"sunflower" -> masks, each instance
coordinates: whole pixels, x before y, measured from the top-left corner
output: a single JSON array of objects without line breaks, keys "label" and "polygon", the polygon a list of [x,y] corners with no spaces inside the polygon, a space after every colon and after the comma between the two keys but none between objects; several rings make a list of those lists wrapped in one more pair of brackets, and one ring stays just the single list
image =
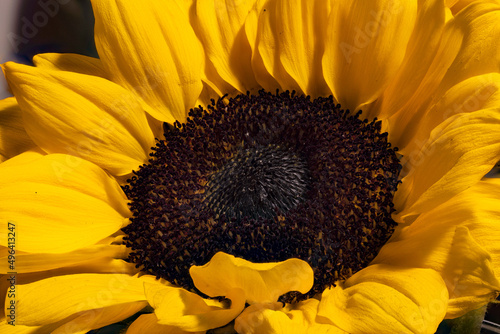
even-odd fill
[{"label": "sunflower", "polygon": [[434,333],[442,320],[456,318],[485,305],[499,294],[500,179],[484,177],[500,159],[500,47],[500,4],[495,1],[380,0],[360,1],[256,0],[158,1],[92,0],[98,59],[72,54],[41,54],[34,57],[34,67],[8,62],[1,66],[14,96],[0,101],[1,129],[0,202],[3,319],[0,330],[15,333],[84,333],[127,319],[127,333]]}]

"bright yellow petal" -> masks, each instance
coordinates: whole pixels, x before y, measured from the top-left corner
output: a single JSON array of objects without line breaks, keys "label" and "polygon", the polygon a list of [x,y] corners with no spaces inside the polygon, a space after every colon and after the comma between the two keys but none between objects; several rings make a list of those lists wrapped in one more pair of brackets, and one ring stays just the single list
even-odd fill
[{"label": "bright yellow petal", "polygon": [[[418,12],[414,30],[410,38],[405,56],[400,68],[394,78],[383,92],[381,97],[377,100],[376,105],[372,107],[368,116],[372,118],[376,117],[384,119],[393,114],[406,104],[416,91],[436,57],[441,57],[437,53],[442,42],[442,35],[445,24],[445,8],[443,2],[438,0],[424,0],[418,2]],[[448,47],[446,51],[451,54],[451,51]]]},{"label": "bright yellow petal", "polygon": [[94,164],[76,157],[58,154],[43,156],[39,154],[39,158],[33,161],[33,153],[19,155],[0,165],[0,224],[2,228],[0,232],[1,245],[7,246],[7,236],[9,224],[15,225],[14,231],[23,237],[16,237],[16,249],[20,251],[47,253],[63,253],[90,246],[114,233],[125,225],[130,214],[124,193],[114,179]]},{"label": "bright yellow petal", "polygon": [[434,129],[428,141],[413,160],[407,160],[406,164],[412,163],[416,165],[410,167],[411,173],[404,178],[399,186],[394,198],[394,204],[398,211],[397,215],[401,219],[408,216],[428,211],[478,182],[481,178],[493,168],[500,156],[500,113],[498,108],[482,110],[450,118]]},{"label": "bright yellow petal", "polygon": [[[104,258],[126,259],[129,251],[124,245],[95,245],[88,247],[79,249],[75,251],[66,253],[59,254],[37,253],[33,254],[16,252],[15,259],[15,271],[18,273],[24,273],[49,270],[74,265],[87,263],[91,264]],[[6,274],[8,272],[12,272],[9,267],[9,256],[7,255],[0,258],[0,273]]]},{"label": "bright yellow petal", "polygon": [[266,15],[265,6],[276,0],[257,0],[253,9],[249,13],[245,25],[245,33],[252,49],[252,68],[256,79],[260,86],[267,91],[274,91],[277,89],[283,89],[276,80],[266,68],[262,57],[258,49],[258,35],[263,33],[259,32],[260,27],[261,15]]},{"label": "bright yellow petal", "polygon": [[314,97],[329,95],[329,90],[323,78],[321,60],[324,50],[325,28],[330,8],[329,1],[319,1],[295,0],[291,1],[273,0],[267,3],[260,15],[256,43],[256,47],[268,72],[273,76],[284,90],[295,90]]},{"label": "bright yellow petal", "polygon": [[209,263],[203,266],[192,266],[190,269],[190,274],[197,289],[209,296],[214,297],[227,295],[232,289],[242,289],[246,295],[246,301],[251,304],[256,303],[276,302],[279,296],[291,291],[298,291],[302,293],[307,293],[311,288],[313,284],[313,272],[310,266],[304,261],[297,259],[290,259],[282,262],[272,263],[254,263],[220,252],[213,256]]},{"label": "bright yellow petal", "polygon": [[[477,0],[446,0],[445,2],[448,7],[450,7],[454,15],[456,15],[462,10],[472,3],[476,1]],[[500,0],[485,0],[481,1],[487,3],[485,2],[500,4]]]},{"label": "bright yellow petal", "polygon": [[204,334],[205,331],[192,332],[188,332],[172,326],[158,324],[158,319],[155,314],[143,314],[134,321],[129,327],[126,334],[141,334],[145,333],[152,334]]},{"label": "bright yellow petal", "polygon": [[65,334],[69,333],[74,334],[85,334],[92,330],[101,328],[123,320],[133,315],[138,312],[146,306],[147,306],[147,302],[134,302],[117,305],[86,311],[79,313],[77,317],[54,330],[50,334]]},{"label": "bright yellow petal", "polygon": [[154,0],[135,2],[120,0],[111,1],[93,0],[92,3],[96,22],[95,27],[96,46],[101,60],[111,80],[136,93],[144,99],[144,109],[157,119],[171,123],[177,120],[184,122],[189,109],[193,107],[202,89],[201,81],[204,55],[200,44],[189,22],[187,3],[183,0],[158,1]]},{"label": "bright yellow petal", "polygon": [[410,38],[414,29],[417,13],[417,1],[371,0],[353,2],[349,1],[332,1],[332,8],[327,29],[327,40],[323,62],[324,77],[334,96],[345,109],[356,110],[378,98],[391,79],[395,76],[403,61]]},{"label": "bright yellow petal", "polygon": [[102,77],[106,75],[100,59],[77,54],[44,53],[33,56],[33,62],[35,66],[50,70],[56,70],[67,71],[84,74]]},{"label": "bright yellow petal", "polygon": [[490,73],[467,79],[450,88],[447,92],[438,95],[430,108],[422,115],[422,119],[419,124],[415,126],[416,132],[403,133],[402,142],[407,143],[403,146],[399,146],[400,151],[404,157],[403,159],[409,161],[409,164],[418,167],[418,164],[410,160],[416,158],[416,153],[422,148],[429,137],[431,132],[444,121],[451,117],[456,117],[459,115],[473,112],[478,110],[496,107],[500,107],[500,73]]},{"label": "bright yellow petal", "polygon": [[36,146],[25,131],[21,111],[14,96],[1,100],[0,101],[0,163],[10,158],[28,150]]},{"label": "bright yellow petal", "polygon": [[155,311],[159,324],[164,325],[173,326],[189,332],[203,331],[223,326],[227,324],[235,318],[244,309],[245,305],[244,292],[240,289],[232,289],[228,291],[225,297],[230,300],[230,306],[211,300],[205,300],[198,295],[187,291],[181,288],[171,287],[163,287],[156,284],[145,284],[145,291],[148,301]]},{"label": "bright yellow petal", "polygon": [[[417,87],[410,86],[414,92],[410,96],[405,96],[403,92],[409,92],[402,88],[404,99],[394,98],[394,94],[398,95],[398,86],[392,86],[399,83],[399,90],[402,82],[398,82],[392,83],[387,92],[386,96],[382,97],[383,100],[378,101],[371,112],[372,116],[378,116],[382,118],[390,117],[387,121],[383,123],[384,131],[389,131],[389,140],[395,146],[400,147],[404,147],[407,143],[408,138],[412,138],[419,123],[431,103],[434,96],[438,96],[436,92],[444,76],[460,50],[464,34],[462,25],[459,18],[454,18],[447,22],[443,30],[440,41],[432,62]],[[426,64],[417,64],[415,68],[421,67],[425,69]],[[422,56],[424,60],[426,56]]]},{"label": "bright yellow petal", "polygon": [[[8,323],[4,320],[0,321],[0,333],[17,334],[35,334],[50,333],[60,325],[65,321],[63,321],[56,323],[43,326],[26,326],[17,324],[14,326]],[[8,318],[7,321],[11,321]]]},{"label": "bright yellow petal", "polygon": [[251,334],[258,334],[262,333],[271,334],[287,334],[292,333],[303,334],[307,333],[314,334],[348,334],[334,325],[316,323],[316,318],[319,301],[315,299],[309,299],[309,300],[295,304],[282,307],[282,303],[260,304],[254,304],[246,308],[236,320],[234,326],[238,333]]},{"label": "bright yellow petal", "polygon": [[393,237],[380,251],[372,263],[384,263],[434,269],[440,273],[448,286],[451,299],[447,315],[450,318],[458,317],[489,302],[495,295],[495,291],[500,290],[498,279],[500,275],[500,226],[498,218],[500,214],[500,200],[498,196],[500,189],[500,179],[486,179],[432,210],[421,215],[410,225],[401,227],[396,230]]},{"label": "bright yellow petal", "polygon": [[48,70],[7,62],[4,66],[7,79],[22,110],[26,131],[37,145],[49,153],[67,153],[85,158],[106,169],[116,175],[128,174],[147,160],[150,149],[154,144],[154,138],[141,106],[134,95],[121,87],[103,78],[63,71]]},{"label": "bright yellow petal", "polygon": [[141,301],[145,301],[144,286],[145,282],[152,283],[150,276],[138,278],[122,274],[79,274],[53,277],[27,284],[17,284],[16,289],[17,294],[16,301],[17,323],[21,325],[44,325],[59,321],[76,313],[118,305],[124,306],[129,303]]},{"label": "bright yellow petal", "polygon": [[456,17],[461,27],[466,33],[461,49],[442,82],[441,86],[446,89],[468,78],[479,75],[492,72],[500,72],[500,53],[498,45],[498,41],[500,38],[500,26],[498,23],[500,20],[500,3],[477,1],[461,12]]},{"label": "bright yellow petal", "polygon": [[[244,31],[244,25],[247,15],[254,5],[256,0],[247,0],[243,1],[229,0],[205,0],[196,2],[196,7],[195,24],[197,32],[203,43],[206,54],[209,60],[213,65],[215,70],[223,80],[242,93],[255,89],[258,85],[254,77],[251,65],[251,49]],[[208,77],[213,83],[216,78]]]},{"label": "bright yellow petal", "polygon": [[339,283],[336,287],[324,291],[319,307],[319,320],[331,323],[350,333],[434,333],[446,313],[448,298],[448,293],[446,286],[441,277],[436,271],[429,269],[410,268],[382,265],[372,265],[355,274],[343,284]]}]

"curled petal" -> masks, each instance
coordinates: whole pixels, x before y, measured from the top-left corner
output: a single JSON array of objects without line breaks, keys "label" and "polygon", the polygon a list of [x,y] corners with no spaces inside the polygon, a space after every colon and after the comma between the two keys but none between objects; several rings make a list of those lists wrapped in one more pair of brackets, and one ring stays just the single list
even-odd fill
[{"label": "curled petal", "polygon": [[177,287],[164,287],[157,284],[149,284],[145,283],[145,292],[149,303],[155,310],[155,314],[158,319],[158,324],[172,326],[187,331],[192,332],[208,330],[226,325],[238,315],[245,308],[244,292],[240,289],[232,289],[228,291],[225,297],[230,300],[230,305],[228,308],[226,303],[203,299],[198,295]]},{"label": "curled petal", "polygon": [[220,252],[213,256],[209,263],[203,266],[192,266],[190,269],[190,274],[197,289],[211,297],[224,296],[232,289],[242,289],[246,295],[246,301],[249,303],[257,303],[276,302],[279,296],[291,291],[298,291],[302,293],[307,293],[311,288],[313,284],[313,272],[310,266],[304,261],[297,259],[289,259],[285,261],[276,263],[254,263]]}]

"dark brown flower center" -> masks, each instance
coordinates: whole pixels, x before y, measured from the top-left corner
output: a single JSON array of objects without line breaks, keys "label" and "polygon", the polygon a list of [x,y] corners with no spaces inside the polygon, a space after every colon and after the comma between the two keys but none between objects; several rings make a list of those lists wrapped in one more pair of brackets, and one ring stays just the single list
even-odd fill
[{"label": "dark brown flower center", "polygon": [[[261,92],[257,95],[239,95],[225,103],[220,99],[205,110],[199,107],[191,111],[185,124],[177,124],[165,134],[166,140],[159,141],[148,164],[141,167],[124,189],[131,202],[132,223],[123,230],[127,233],[126,243],[132,250],[129,258],[146,271],[194,291],[188,269],[193,265],[204,265],[216,252],[221,251],[256,262],[282,261],[294,257],[307,261],[315,272],[315,284],[308,296],[319,292],[339,279],[344,279],[368,265],[393,232],[395,222],[391,219],[393,195],[397,187],[400,167],[396,152],[387,141],[387,133],[380,133],[380,122],[362,120],[337,106],[331,97],[311,100],[307,97],[287,93],[275,94]],[[291,293],[282,298],[288,302],[306,297]]]},{"label": "dark brown flower center", "polygon": [[304,198],[308,182],[308,170],[304,161],[292,151],[276,145],[271,144],[267,146],[243,149],[239,151],[219,170],[210,176],[205,189],[205,205],[214,212],[217,218],[223,216],[229,220],[235,218],[239,221],[246,219],[271,219],[281,213],[285,213],[296,207]]}]

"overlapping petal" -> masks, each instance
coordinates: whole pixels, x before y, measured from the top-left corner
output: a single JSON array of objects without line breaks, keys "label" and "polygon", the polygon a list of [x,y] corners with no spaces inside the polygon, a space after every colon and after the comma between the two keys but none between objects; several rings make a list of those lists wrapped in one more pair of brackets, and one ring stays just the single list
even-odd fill
[{"label": "overlapping petal", "polygon": [[22,114],[15,98],[13,96],[0,101],[0,162],[4,161],[26,151],[35,147],[36,146],[26,132],[24,128],[24,123],[22,119]]},{"label": "overlapping petal", "polygon": [[378,264],[369,266],[355,274],[344,283],[339,283],[336,287],[324,290],[319,307],[319,322],[325,322],[330,323],[350,333],[434,333],[446,313],[448,298],[448,292],[441,276],[435,270],[383,265]]},{"label": "overlapping petal", "polygon": [[324,77],[334,96],[345,109],[357,110],[378,98],[396,74],[404,59],[409,41],[415,26],[417,15],[417,1],[368,0],[355,2],[347,1],[338,1],[332,2],[331,13],[327,27],[327,40],[323,62]]},{"label": "overlapping petal", "polygon": [[[142,308],[146,299],[144,292],[144,283],[155,284],[151,277],[139,278],[123,274],[78,274],[53,277],[27,284],[20,284],[16,286],[16,292],[23,297],[16,300],[16,323],[20,325],[36,326],[45,325],[57,322],[82,312],[121,305],[128,308],[129,303],[138,303]],[[88,313],[81,316],[90,316]],[[102,312],[111,311],[109,309]]]},{"label": "overlapping petal", "polygon": [[[16,274],[43,271],[70,266],[81,265],[87,263],[96,265],[101,261],[107,263],[111,259],[127,259],[128,251],[124,245],[94,245],[76,250],[71,252],[59,254],[43,253],[32,253],[16,252],[15,258],[16,262],[15,266]],[[9,259],[8,252],[4,252],[7,254],[0,257],[0,273],[5,274],[12,271],[9,267]]]},{"label": "overlapping petal", "polygon": [[85,311],[78,313],[78,316],[51,332],[51,334],[65,334],[69,333],[76,334],[85,334],[94,329],[98,329],[105,326],[121,321],[133,315],[138,312],[146,306],[148,302],[142,301],[144,302],[134,302],[115,305],[102,308]]},{"label": "overlapping petal", "polygon": [[150,149],[154,144],[154,138],[142,108],[134,95],[123,88],[105,79],[93,76],[58,70],[50,70],[12,63],[5,63],[4,67],[7,79],[17,99],[23,113],[24,124],[27,132],[36,144],[49,153],[67,153],[78,156],[93,162],[116,175],[123,175],[129,173],[147,160]]},{"label": "overlapping petal", "polygon": [[[244,94],[248,90],[253,90],[258,87],[252,70],[251,61],[251,48],[245,33],[244,27],[245,19],[257,0],[244,1],[230,0],[204,0],[196,2],[195,28],[198,35],[203,43],[204,48],[209,64],[206,66],[213,66],[212,71],[217,72],[218,76],[209,76],[209,80],[215,83],[219,89],[225,88],[227,93],[234,89]],[[217,80],[219,76],[221,80]]]},{"label": "overlapping petal", "polygon": [[330,4],[326,1],[314,1],[296,0],[292,1],[270,0],[263,5],[260,12],[257,27],[255,45],[255,52],[259,53],[258,59],[261,59],[266,71],[278,82],[282,89],[295,90],[314,97],[327,95],[329,90],[323,78],[321,61],[323,54],[326,34],[324,29],[330,10]]},{"label": "overlapping petal", "polygon": [[313,272],[310,266],[304,261],[294,258],[282,262],[270,263],[254,263],[220,252],[213,256],[209,263],[203,266],[192,266],[190,269],[190,274],[197,289],[209,296],[214,297],[227,295],[232,289],[240,289],[244,291],[246,301],[251,304],[254,303],[263,303],[276,302],[279,296],[291,291],[298,291],[302,293],[307,293],[311,288],[313,284]]},{"label": "overlapping petal", "polygon": [[412,172],[404,178],[397,191],[394,198],[394,204],[398,211],[397,215],[401,220],[405,217],[428,211],[478,182],[483,176],[491,170],[498,160],[500,153],[500,111],[498,107],[473,112],[449,118],[433,130],[428,141],[417,153],[417,157],[412,160],[406,157],[405,166]]},{"label": "overlapping petal", "polygon": [[106,74],[101,62],[100,59],[82,55],[76,54],[45,53],[36,55],[33,58],[33,62],[35,66],[50,70],[70,71],[76,73],[105,77]]},{"label": "overlapping petal", "polygon": [[[397,147],[404,147],[418,134],[417,130],[420,124],[428,115],[427,110],[443,95],[453,87],[470,78],[499,71],[499,59],[500,49],[495,42],[500,31],[499,25],[491,22],[498,22],[499,4],[491,1],[476,2],[461,11],[446,24],[440,45],[433,62],[412,97],[407,100],[397,113],[388,119],[387,126],[391,140]],[[436,114],[432,117],[444,120],[449,115],[443,115],[438,109]],[[396,110],[390,110],[393,114]]]},{"label": "overlapping petal", "polygon": [[406,53],[403,61],[397,73],[384,90],[379,99],[367,110],[367,116],[372,118],[376,117],[384,119],[394,114],[407,103],[414,94],[426,76],[433,63],[438,61],[443,62],[446,58],[443,57],[443,52],[451,58],[450,63],[454,58],[456,53],[454,48],[449,45],[444,49],[442,44],[459,39],[455,36],[451,39],[448,30],[443,37],[443,31],[445,27],[445,9],[442,1],[434,0],[424,0],[418,2],[418,6],[417,19],[415,23],[415,27],[409,40]]},{"label": "overlapping petal", "polygon": [[497,42],[500,38],[500,26],[498,23],[500,19],[500,3],[497,1],[476,1],[469,6],[458,15],[456,17],[457,22],[465,33],[463,42],[460,50],[441,83],[442,90],[446,90],[456,84],[471,77],[493,72],[500,72],[500,47]]},{"label": "overlapping petal", "polygon": [[127,219],[130,215],[124,193],[114,179],[97,166],[83,159],[67,155],[57,154],[44,156],[38,153],[28,152],[4,162],[0,167],[0,220],[2,228],[0,232],[1,245],[7,246],[7,236],[9,223],[15,226],[14,230],[23,237],[16,238],[16,250],[21,251],[43,253],[64,253],[90,246],[116,232],[127,223]]},{"label": "overlapping petal", "polygon": [[423,213],[410,225],[398,228],[392,238],[381,250],[372,263],[385,263],[402,266],[426,268],[431,268],[439,272],[447,284],[451,299],[447,312],[447,317],[452,318],[460,316],[485,304],[495,296],[500,287],[498,282],[500,262],[500,228],[498,224],[498,218],[500,214],[500,201],[498,194],[500,187],[500,179],[485,179],[477,184],[430,211]]},{"label": "overlapping petal", "polygon": [[180,0],[162,1],[150,0],[138,2],[132,2],[125,0],[93,0],[92,4],[96,21],[95,28],[95,39],[98,52],[108,76],[115,82],[142,97],[144,109],[158,120],[172,123],[176,120],[185,121],[188,110],[194,106],[202,90],[202,77],[204,53],[189,21],[188,12],[188,1]]}]

